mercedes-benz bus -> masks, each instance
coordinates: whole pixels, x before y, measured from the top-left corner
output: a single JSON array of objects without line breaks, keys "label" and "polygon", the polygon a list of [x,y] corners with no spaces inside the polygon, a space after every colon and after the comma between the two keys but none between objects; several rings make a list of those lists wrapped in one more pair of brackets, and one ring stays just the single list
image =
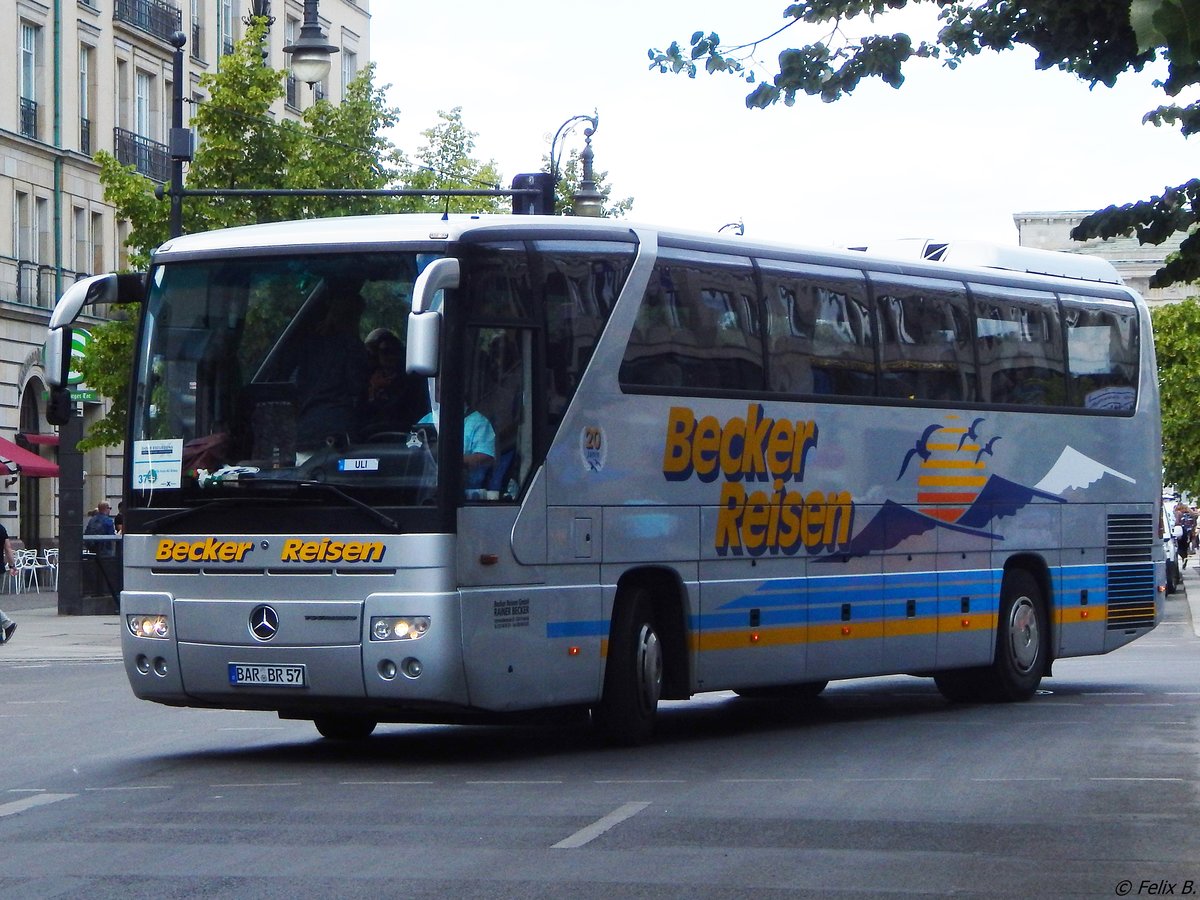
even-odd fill
[{"label": "mercedes-benz bus", "polygon": [[950,243],[907,254],[809,248],[608,221],[536,216],[409,215],[266,224],[174,238],[156,250],[145,279],[101,275],[73,285],[54,310],[47,350],[50,381],[65,386],[71,324],[88,302],[141,301],[125,459],[124,587],[119,600],[125,671],[137,697],[174,706],[262,710],[312,722],[327,738],[363,738],[382,723],[489,721],[585,710],[609,739],[634,744],[652,736],[659,701],[726,689],[748,696],[810,699],[832,680],[903,672],[927,677],[952,701],[1027,700],[1058,659],[1109,652],[1153,630],[1163,611],[1160,428],[1153,341],[1146,307],[1105,262],[1039,252],[958,253]]}]

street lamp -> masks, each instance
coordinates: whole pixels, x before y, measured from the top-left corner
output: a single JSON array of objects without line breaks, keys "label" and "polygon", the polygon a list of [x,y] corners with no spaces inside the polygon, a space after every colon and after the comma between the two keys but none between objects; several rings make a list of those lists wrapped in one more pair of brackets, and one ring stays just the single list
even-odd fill
[{"label": "street lamp", "polygon": [[603,215],[603,195],[597,190],[594,178],[593,167],[594,152],[591,147],[591,139],[598,128],[598,115],[577,115],[570,118],[560,125],[552,140],[550,154],[550,173],[555,187],[560,179],[560,168],[562,152],[559,142],[574,126],[581,122],[588,122],[589,126],[584,131],[585,147],[580,156],[582,167],[582,176],[579,190],[575,193],[572,203],[572,211],[576,216],[599,217]]},{"label": "street lamp", "polygon": [[603,217],[603,196],[597,189],[593,172],[593,159],[594,155],[591,145],[591,138],[595,130],[595,126],[584,129],[585,147],[581,155],[582,167],[582,176],[579,190],[575,192],[572,204],[573,211],[576,216],[593,217]]},{"label": "street lamp", "polygon": [[319,0],[304,0],[304,19],[299,38],[295,43],[284,47],[283,52],[290,55],[292,73],[298,79],[312,86],[326,78],[330,70],[332,54],[339,52],[338,48],[330,44],[320,25],[318,12]]}]

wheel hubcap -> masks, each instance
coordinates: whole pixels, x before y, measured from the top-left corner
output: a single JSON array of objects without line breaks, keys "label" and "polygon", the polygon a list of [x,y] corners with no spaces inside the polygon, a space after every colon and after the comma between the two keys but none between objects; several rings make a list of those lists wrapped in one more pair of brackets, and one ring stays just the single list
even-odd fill
[{"label": "wheel hubcap", "polygon": [[1039,624],[1034,603],[1027,597],[1019,597],[1010,612],[1009,637],[1011,657],[1017,669],[1024,674],[1030,672],[1037,662],[1040,650]]},{"label": "wheel hubcap", "polygon": [[657,635],[649,623],[643,624],[638,636],[637,651],[637,669],[639,692],[641,698],[647,709],[656,707],[661,696],[663,664],[661,646]]}]

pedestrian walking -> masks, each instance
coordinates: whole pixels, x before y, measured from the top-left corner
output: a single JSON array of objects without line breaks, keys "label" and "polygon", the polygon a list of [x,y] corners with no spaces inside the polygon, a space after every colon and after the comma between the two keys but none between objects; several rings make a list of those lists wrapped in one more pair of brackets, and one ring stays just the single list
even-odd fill
[{"label": "pedestrian walking", "polygon": [[[0,542],[2,542],[4,563],[8,574],[15,577],[17,569],[8,533],[4,526],[0,523]],[[0,644],[5,643],[12,638],[18,625],[0,609]]]}]

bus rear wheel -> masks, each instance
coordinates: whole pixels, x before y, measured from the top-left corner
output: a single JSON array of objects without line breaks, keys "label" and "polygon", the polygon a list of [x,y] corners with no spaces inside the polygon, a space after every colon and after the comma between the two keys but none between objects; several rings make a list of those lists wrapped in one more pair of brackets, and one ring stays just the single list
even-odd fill
[{"label": "bus rear wheel", "polygon": [[658,703],[662,695],[664,662],[662,644],[655,622],[650,596],[646,588],[635,588],[627,599],[618,598],[611,630],[602,696],[594,711],[594,720],[600,734],[611,743],[628,746],[643,744],[653,735]]},{"label": "bus rear wheel", "polygon": [[946,699],[956,702],[1010,702],[1027,700],[1036,692],[1046,668],[1048,637],[1044,600],[1038,582],[1031,573],[1022,569],[1012,569],[1005,573],[1002,584],[994,660],[990,666],[941,672],[934,675],[935,684]]},{"label": "bus rear wheel", "polygon": [[332,715],[314,718],[314,725],[323,738],[332,740],[345,741],[353,741],[362,740],[370,736],[376,727],[377,722],[366,718],[351,716]]}]

